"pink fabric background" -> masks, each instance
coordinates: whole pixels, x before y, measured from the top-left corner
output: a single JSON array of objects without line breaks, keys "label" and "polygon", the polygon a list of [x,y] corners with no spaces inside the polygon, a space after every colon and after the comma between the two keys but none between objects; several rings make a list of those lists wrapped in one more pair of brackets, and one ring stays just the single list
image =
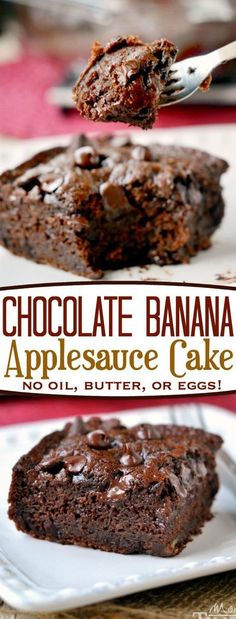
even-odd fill
[{"label": "pink fabric background", "polygon": [[[60,82],[63,71],[66,65],[65,61],[38,55],[25,50],[20,59],[9,64],[0,64],[0,134],[21,138],[38,137],[55,134],[67,134],[94,130],[108,132],[121,128],[126,131],[127,126],[115,124],[94,124],[81,118],[75,110],[66,114],[48,103],[46,97],[46,91],[52,85]],[[25,421],[35,421],[42,419],[92,413],[102,413],[148,406],[156,407],[172,403],[185,403],[194,401],[194,397],[172,399],[168,400],[161,398],[111,398],[39,397],[4,397],[0,397],[0,425],[19,423]],[[178,106],[163,109],[157,126],[164,127],[171,127],[184,125],[216,123],[229,123],[236,122],[236,107],[209,107],[204,104],[204,92],[202,96],[203,106]],[[196,398],[198,403],[205,402],[212,405],[221,406],[230,410],[236,412],[236,393],[227,395],[214,395]]]}]

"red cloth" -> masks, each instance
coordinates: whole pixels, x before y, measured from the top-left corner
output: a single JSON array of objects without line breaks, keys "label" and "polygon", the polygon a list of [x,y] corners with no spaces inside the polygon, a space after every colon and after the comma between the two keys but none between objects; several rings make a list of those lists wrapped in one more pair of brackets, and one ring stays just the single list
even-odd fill
[{"label": "red cloth", "polygon": [[190,397],[184,398],[104,398],[85,398],[48,396],[24,397],[2,397],[0,400],[0,426],[17,423],[57,418],[68,416],[92,414],[102,414],[127,410],[129,409],[150,407],[169,406],[172,404],[191,404],[191,402],[203,403],[221,407],[236,413],[236,394],[214,395],[194,398]]},{"label": "red cloth", "polygon": [[[125,130],[127,126],[119,124],[111,124],[93,123],[81,118],[75,110],[66,114],[47,102],[46,94],[49,87],[60,82],[68,61],[34,54],[26,50],[20,59],[15,62],[0,65],[0,134],[21,138],[26,138],[57,134],[74,133],[86,131],[99,131],[108,132],[121,127]],[[28,397],[0,397],[0,426],[27,421],[92,413],[103,413],[135,408],[149,407],[156,407],[172,403],[190,403],[195,398],[179,398],[168,400],[161,398],[95,398],[39,397],[32,398]],[[158,127],[168,127],[197,124],[232,122],[236,122],[236,108],[225,107],[187,106],[178,106],[164,108],[161,112],[158,122]],[[236,412],[236,395],[213,395],[209,396],[198,397],[197,401],[219,406]]]},{"label": "red cloth", "polygon": [[[50,86],[60,83],[68,61],[35,54],[26,51],[18,61],[0,65],[0,134],[21,138],[39,137],[49,135],[72,133],[87,131],[99,131],[108,132],[121,128],[126,131],[127,126],[119,123],[94,123],[81,118],[76,110],[65,114],[58,108],[48,103],[46,96],[47,91]],[[210,107],[203,104],[202,106],[173,106],[162,109],[158,123],[158,127],[168,127],[197,124],[232,122],[236,122],[236,107]],[[201,98],[204,104],[204,92]]]}]

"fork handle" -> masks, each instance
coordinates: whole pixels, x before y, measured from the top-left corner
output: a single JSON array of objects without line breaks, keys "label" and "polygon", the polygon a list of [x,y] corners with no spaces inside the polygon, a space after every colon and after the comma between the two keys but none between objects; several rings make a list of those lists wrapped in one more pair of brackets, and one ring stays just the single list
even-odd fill
[{"label": "fork handle", "polygon": [[215,67],[228,61],[236,58],[236,41],[234,41],[228,44],[227,44],[220,48],[209,53],[208,56],[209,60],[213,62]]}]

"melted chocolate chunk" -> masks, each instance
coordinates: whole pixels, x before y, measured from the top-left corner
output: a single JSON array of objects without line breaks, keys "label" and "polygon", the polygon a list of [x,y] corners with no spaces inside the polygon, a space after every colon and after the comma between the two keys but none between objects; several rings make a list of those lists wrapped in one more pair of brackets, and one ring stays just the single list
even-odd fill
[{"label": "melted chocolate chunk", "polygon": [[135,437],[138,439],[152,439],[157,438],[157,433],[155,427],[150,424],[145,424],[138,426],[135,432]]}]

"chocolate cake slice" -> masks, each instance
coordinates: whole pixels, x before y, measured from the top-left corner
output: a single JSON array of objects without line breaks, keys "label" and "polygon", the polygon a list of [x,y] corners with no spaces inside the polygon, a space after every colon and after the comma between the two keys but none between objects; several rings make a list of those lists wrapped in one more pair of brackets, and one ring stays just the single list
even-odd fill
[{"label": "chocolate cake slice", "polygon": [[211,518],[210,508],[218,487],[218,479],[215,468],[215,456],[222,443],[221,437],[200,430],[182,426],[151,425],[146,423],[129,428],[124,426],[116,419],[102,420],[96,417],[85,423],[79,418],[72,424],[68,423],[62,431],[55,432],[47,436],[15,465],[9,496],[9,516],[15,523],[18,529],[35,537],[65,544],[73,544],[121,553],[145,553],[159,556],[170,557],[179,553],[194,534],[199,533],[205,521]]},{"label": "chocolate cake slice", "polygon": [[119,121],[133,125],[137,125],[144,129],[151,128],[157,115],[160,96],[168,78],[169,70],[176,57],[177,49],[174,44],[165,39],[158,40],[148,44],[134,36],[120,37],[110,42],[104,47],[98,42],[94,43],[88,65],[73,88],[73,98],[80,114],[95,121]]},{"label": "chocolate cake slice", "polygon": [[211,236],[220,223],[224,212],[224,203],[221,192],[220,177],[227,168],[227,162],[202,151],[186,148],[156,144],[148,146],[136,145],[128,138],[119,136],[91,139],[79,135],[69,147],[60,147],[41,152],[13,170],[8,171],[0,176],[0,244],[14,253],[41,263],[46,263],[83,276],[94,278],[100,278],[105,270],[150,263],[161,265],[186,262],[200,250],[209,247]]}]

